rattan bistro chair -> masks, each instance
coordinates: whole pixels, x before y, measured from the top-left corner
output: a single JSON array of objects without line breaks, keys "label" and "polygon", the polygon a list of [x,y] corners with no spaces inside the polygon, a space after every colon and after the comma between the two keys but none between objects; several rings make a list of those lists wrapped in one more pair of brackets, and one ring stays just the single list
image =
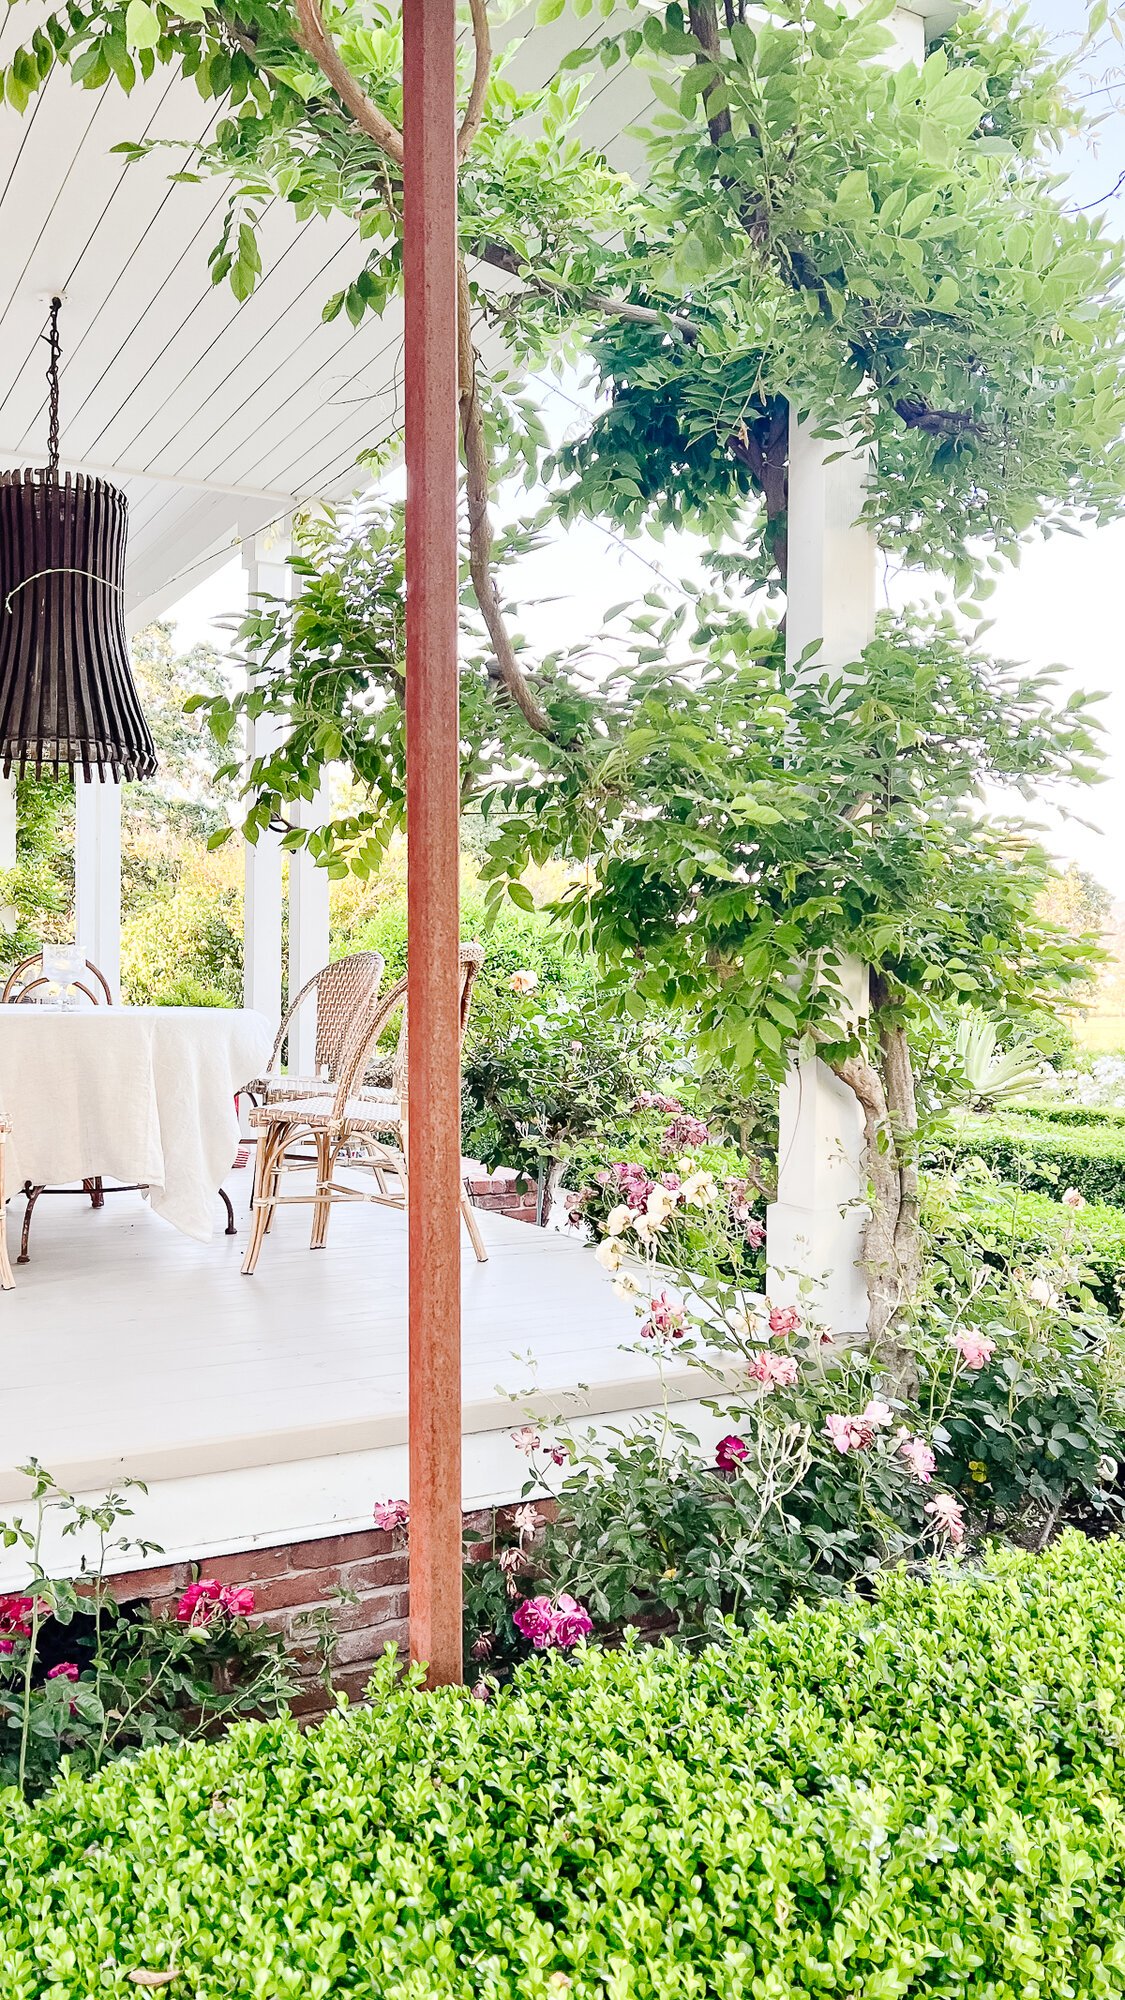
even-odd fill
[{"label": "rattan bistro chair", "polygon": [[14,1280],[7,1247],[5,1164],[5,1141],[11,1129],[10,1120],[0,1112],[0,1289],[9,1290],[14,1288]]},{"label": "rattan bistro chair", "polygon": [[[244,1093],[258,1103],[333,1095],[340,1066],[356,1030],[376,1001],[384,970],[384,960],[376,950],[352,953],[323,967],[304,984],[283,1016],[266,1070],[243,1086]],[[315,1076],[288,1074],[281,1071],[281,1056],[294,1020],[303,1003],[315,993],[316,1004]]]},{"label": "rattan bistro chair", "polygon": [[[408,1200],[407,1034],[407,980],[403,976],[380,999],[350,1046],[331,1104],[315,1098],[269,1103],[251,1112],[251,1123],[258,1131],[251,1235],[243,1265],[244,1275],[252,1274],[277,1205],[305,1202],[315,1207],[310,1248],[324,1247],[333,1203],[363,1201],[404,1209]],[[370,1055],[397,1013],[401,1018],[390,1088],[361,1088]],[[463,1044],[475,978],[485,955],[478,943],[460,946],[460,1039]],[[310,1141],[317,1155],[316,1193],[291,1195],[280,1192],[285,1171],[308,1164]],[[487,1253],[467,1191],[461,1187],[461,1212],[477,1261],[487,1262]],[[336,1179],[338,1169],[369,1171],[374,1184],[369,1190]]]}]

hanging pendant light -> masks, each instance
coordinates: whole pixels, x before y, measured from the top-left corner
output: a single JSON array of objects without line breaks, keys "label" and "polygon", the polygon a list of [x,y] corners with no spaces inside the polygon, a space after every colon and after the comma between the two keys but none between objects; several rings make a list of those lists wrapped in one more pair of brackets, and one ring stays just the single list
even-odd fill
[{"label": "hanging pendant light", "polygon": [[4,773],[48,770],[122,779],[151,777],[157,767],[155,748],[133,682],[124,622],[125,567],[128,505],[125,494],[103,479],[59,473],[59,299],[51,299],[48,374],[50,426],[47,468],[0,472],[0,767]]}]

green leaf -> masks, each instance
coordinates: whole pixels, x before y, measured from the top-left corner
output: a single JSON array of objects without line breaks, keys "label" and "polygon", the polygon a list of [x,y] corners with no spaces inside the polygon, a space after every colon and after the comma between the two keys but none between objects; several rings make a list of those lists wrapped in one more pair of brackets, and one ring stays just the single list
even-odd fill
[{"label": "green leaf", "polygon": [[129,0],[125,20],[125,36],[127,46],[132,49],[152,49],[158,45],[162,32],[159,17],[154,8],[148,4],[148,0]]}]

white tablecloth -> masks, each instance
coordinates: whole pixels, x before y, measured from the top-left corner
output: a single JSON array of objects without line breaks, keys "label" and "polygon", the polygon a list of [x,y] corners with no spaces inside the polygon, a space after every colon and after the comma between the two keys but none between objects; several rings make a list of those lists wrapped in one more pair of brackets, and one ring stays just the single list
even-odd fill
[{"label": "white tablecloth", "polygon": [[99,1008],[63,1013],[28,1005],[0,1005],[0,1106],[12,1121],[5,1168],[9,1193],[26,1181],[55,1186],[98,1175],[107,1181],[147,1184],[153,1209],[188,1235],[207,1241],[218,1219],[217,1191],[232,1164],[240,1140],[233,1096],[240,1086],[263,1069],[272,1047],[272,1031],[264,1015],[244,1010],[176,1008]]}]

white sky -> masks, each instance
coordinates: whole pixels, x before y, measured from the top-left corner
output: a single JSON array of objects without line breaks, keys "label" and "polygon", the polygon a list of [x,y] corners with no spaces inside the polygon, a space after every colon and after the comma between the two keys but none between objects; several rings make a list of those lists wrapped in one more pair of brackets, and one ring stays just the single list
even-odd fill
[{"label": "white sky", "polygon": [[[1100,707],[1108,751],[1106,782],[1075,797],[1072,808],[1089,826],[1045,808],[1041,816],[1051,847],[1063,859],[1074,859],[1125,902],[1125,525],[1125,520],[1083,538],[1057,536],[1028,550],[1019,569],[1004,575],[988,605],[996,654],[1037,667],[1061,666],[1064,696],[1074,686],[1105,691],[1109,697]],[[595,523],[584,523],[556,534],[551,547],[523,564],[520,578],[528,596],[540,601],[521,621],[533,644],[552,648],[596,632],[605,608],[652,587],[654,567],[673,580],[691,566],[690,550],[644,538],[628,548]],[[245,609],[245,577],[234,561],[183,599],[173,612],[181,645],[205,639],[224,644],[216,622]],[[1125,171],[1125,133],[1120,113],[1102,128],[1095,147],[1075,147],[1065,158],[1076,203],[1101,203]],[[1031,0],[1030,15],[1058,35],[1079,29],[1086,9],[1080,0]],[[579,417],[566,396],[547,391],[545,403],[552,432],[564,430]],[[1112,227],[1125,230],[1125,188],[1106,204]]]}]

